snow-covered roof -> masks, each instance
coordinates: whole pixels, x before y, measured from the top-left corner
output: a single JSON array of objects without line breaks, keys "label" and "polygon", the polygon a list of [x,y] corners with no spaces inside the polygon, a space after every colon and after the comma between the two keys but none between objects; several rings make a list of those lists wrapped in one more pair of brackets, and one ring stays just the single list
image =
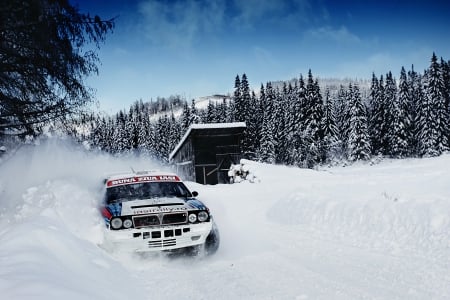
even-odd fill
[{"label": "snow-covered roof", "polygon": [[184,143],[190,134],[192,130],[212,129],[225,128],[246,128],[246,123],[244,122],[233,122],[231,123],[219,123],[197,124],[192,124],[188,129],[172,152],[169,155],[169,161],[171,161],[173,157],[178,151]]}]

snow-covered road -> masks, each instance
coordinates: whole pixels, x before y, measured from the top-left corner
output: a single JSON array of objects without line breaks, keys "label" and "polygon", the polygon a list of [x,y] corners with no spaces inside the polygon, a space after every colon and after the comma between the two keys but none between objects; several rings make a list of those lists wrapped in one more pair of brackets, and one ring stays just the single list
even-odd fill
[{"label": "snow-covered road", "polygon": [[16,156],[0,165],[0,299],[285,299],[450,299],[450,154],[428,159],[389,161],[371,166],[360,164],[317,171],[250,163],[250,169],[259,179],[259,183],[244,182],[232,185],[205,186],[194,183],[187,183],[212,210],[221,232],[221,247],[215,256],[204,258],[171,258],[161,255],[138,256],[122,253],[108,253],[100,247],[103,227],[95,206],[99,196],[99,181],[103,174],[136,166],[155,169],[155,164],[133,159],[119,159],[97,154],[88,154],[72,147],[52,144],[19,151]]}]

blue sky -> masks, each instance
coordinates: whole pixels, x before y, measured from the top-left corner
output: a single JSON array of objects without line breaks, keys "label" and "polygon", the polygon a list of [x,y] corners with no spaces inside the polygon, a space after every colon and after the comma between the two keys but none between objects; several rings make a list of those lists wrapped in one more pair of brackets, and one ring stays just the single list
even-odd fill
[{"label": "blue sky", "polygon": [[408,69],[413,63],[416,70],[422,72],[428,65],[433,52],[446,60],[450,60],[450,1],[392,0],[388,1],[352,0],[219,0],[175,1],[141,0],[126,1],[112,0],[71,0],[81,11],[99,15],[105,19],[117,16],[115,32],[108,36],[99,53],[101,61],[100,74],[89,79],[88,84],[95,89],[101,108],[109,112],[117,112],[139,99],[147,100],[178,94],[189,100],[196,97],[232,92],[236,75],[246,73],[252,87],[258,90],[261,83],[278,80],[287,80],[306,73],[311,69],[314,76],[341,78],[371,78],[372,71],[378,76],[391,70],[397,78],[402,66]]}]

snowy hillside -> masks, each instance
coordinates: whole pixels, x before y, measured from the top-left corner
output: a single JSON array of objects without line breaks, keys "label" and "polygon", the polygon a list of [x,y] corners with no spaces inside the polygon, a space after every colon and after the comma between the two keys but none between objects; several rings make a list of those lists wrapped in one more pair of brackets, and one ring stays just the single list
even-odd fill
[{"label": "snowy hillside", "polygon": [[450,299],[450,154],[428,159],[388,160],[373,166],[359,164],[348,167],[337,167],[318,171],[250,163],[250,169],[260,182],[255,183],[243,182],[231,185],[203,186],[192,182],[187,183],[212,210],[221,231],[221,247],[215,256],[206,258],[169,258],[162,255],[136,256],[124,253],[109,253],[102,249],[103,225],[96,208],[100,193],[100,181],[105,173],[134,169],[162,169],[156,163],[130,158],[120,159],[98,154],[86,153],[70,144],[53,141],[34,148],[23,148],[0,166],[0,299],[289,299]]}]

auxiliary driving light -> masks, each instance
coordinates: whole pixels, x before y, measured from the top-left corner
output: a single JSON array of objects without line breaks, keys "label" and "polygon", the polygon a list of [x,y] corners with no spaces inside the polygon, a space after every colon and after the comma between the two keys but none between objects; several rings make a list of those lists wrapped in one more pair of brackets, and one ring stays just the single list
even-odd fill
[{"label": "auxiliary driving light", "polygon": [[189,217],[189,222],[193,223],[196,222],[197,218],[196,214],[190,214]]},{"label": "auxiliary driving light", "polygon": [[121,219],[119,218],[113,218],[110,223],[112,228],[115,229],[119,229],[121,227],[123,223]]}]

